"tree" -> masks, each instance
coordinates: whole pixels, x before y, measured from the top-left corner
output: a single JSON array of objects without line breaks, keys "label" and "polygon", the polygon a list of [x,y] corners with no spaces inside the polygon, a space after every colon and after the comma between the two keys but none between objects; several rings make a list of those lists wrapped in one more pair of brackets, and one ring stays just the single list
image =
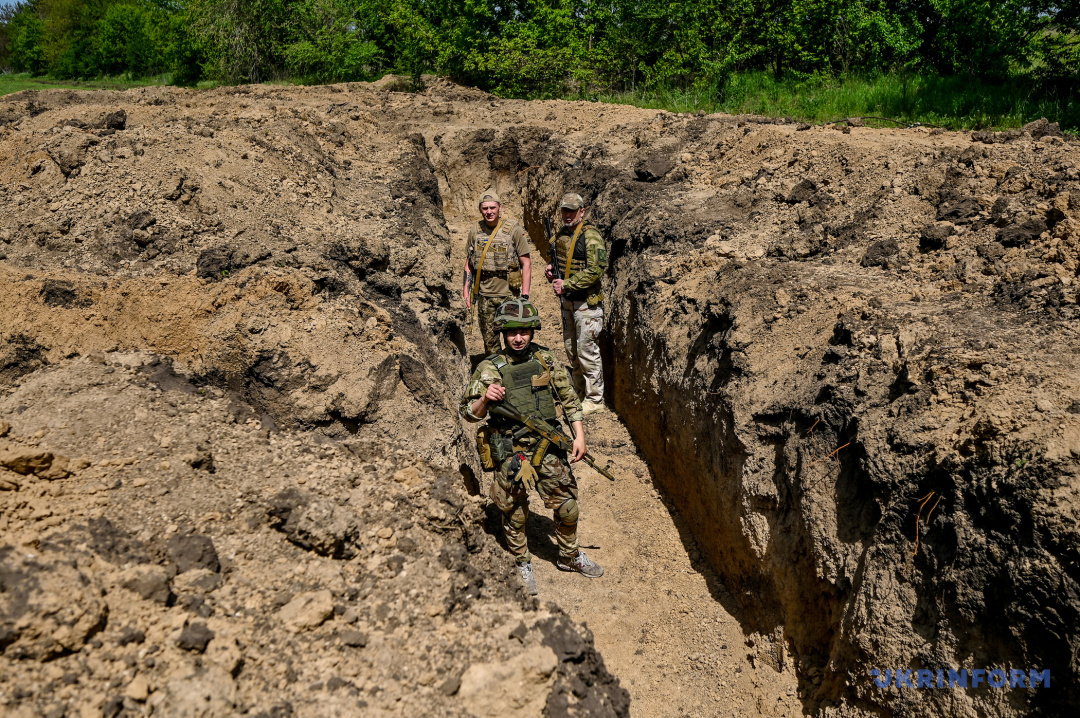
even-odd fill
[{"label": "tree", "polygon": [[46,70],[45,40],[45,25],[40,16],[36,0],[20,2],[8,9],[3,18],[3,40],[4,46],[0,51],[0,64],[7,64],[15,71],[41,74]]}]

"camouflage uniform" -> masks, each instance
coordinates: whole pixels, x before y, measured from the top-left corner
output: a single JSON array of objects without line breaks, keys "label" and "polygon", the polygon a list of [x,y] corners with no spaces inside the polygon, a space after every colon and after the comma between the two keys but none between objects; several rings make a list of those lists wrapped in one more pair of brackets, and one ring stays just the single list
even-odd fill
[{"label": "camouflage uniform", "polygon": [[[493,228],[488,227],[484,220],[479,220],[471,229],[467,239],[466,256],[473,271],[477,270],[483,257],[476,311],[486,355],[500,351],[499,337],[493,326],[494,318],[498,308],[505,300],[520,293],[520,257],[530,255],[535,248],[521,223],[509,218],[503,218],[494,250],[484,254],[485,244],[492,239]],[[514,274],[517,280],[517,288],[512,285]]]},{"label": "camouflage uniform", "polygon": [[[603,240],[597,228],[586,225],[575,244],[572,237],[577,227],[563,227],[556,236],[554,246],[558,259],[558,278],[565,278],[561,303],[564,345],[573,372],[575,387],[585,400],[598,404],[603,404],[604,382],[598,337],[603,328],[603,296],[601,280],[607,265],[607,251]],[[571,244],[574,244],[573,258],[569,257]]]},{"label": "camouflage uniform", "polygon": [[499,334],[494,327],[494,320],[500,306],[510,294],[506,296],[497,296],[489,297],[481,295],[477,297],[476,304],[477,318],[483,341],[485,354],[492,354],[500,350],[500,343]]},{"label": "camouflage uniform", "polygon": [[[577,531],[578,511],[577,501],[578,488],[564,452],[552,446],[537,469],[537,489],[547,508],[552,509],[560,557],[567,562],[578,555]],[[570,423],[583,420],[583,415],[569,375],[550,350],[531,342],[520,358],[511,353],[489,356],[478,365],[461,399],[459,410],[461,416],[471,422],[482,421],[472,413],[472,405],[486,392],[488,385],[503,380],[494,360],[500,358],[509,365],[519,364],[539,355],[541,361],[552,372],[549,387],[562,405],[565,418]],[[516,453],[522,452],[529,461],[538,438],[527,434],[514,447],[514,453],[497,463],[490,493],[491,498],[503,515],[502,525],[508,546],[520,565],[531,561],[524,530],[529,513],[527,488],[511,474],[510,466]],[[489,414],[488,424],[504,434],[516,430],[512,422],[503,424]]]}]

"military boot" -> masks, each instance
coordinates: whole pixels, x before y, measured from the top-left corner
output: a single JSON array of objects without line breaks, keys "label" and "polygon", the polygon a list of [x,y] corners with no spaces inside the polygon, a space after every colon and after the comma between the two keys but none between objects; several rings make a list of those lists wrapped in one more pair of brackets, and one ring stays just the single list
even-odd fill
[{"label": "military boot", "polygon": [[538,594],[538,589],[533,570],[532,562],[518,564],[518,569],[525,586],[527,593],[534,596]]},{"label": "military boot", "polygon": [[587,399],[582,402],[582,411],[584,415],[606,411],[606,408],[603,402],[595,402]]},{"label": "military boot", "polygon": [[561,558],[557,562],[557,568],[564,571],[578,572],[589,578],[596,578],[603,575],[604,569],[598,564],[589,560],[584,551],[579,551],[578,555],[573,559],[567,561]]}]

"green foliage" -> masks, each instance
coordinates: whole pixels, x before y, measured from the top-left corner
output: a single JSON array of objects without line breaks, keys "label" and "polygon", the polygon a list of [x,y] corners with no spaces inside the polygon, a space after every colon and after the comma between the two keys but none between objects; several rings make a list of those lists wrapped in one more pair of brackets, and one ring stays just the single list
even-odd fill
[{"label": "green foliage", "polygon": [[95,90],[99,89],[120,91],[136,87],[168,84],[169,77],[165,75],[136,79],[124,78],[102,78],[89,81],[51,80],[45,77],[35,77],[27,73],[9,73],[0,75],[0,96],[25,90],[64,89],[89,90]]},{"label": "green foliage", "polygon": [[906,123],[948,127],[952,129],[979,129],[989,127],[1018,127],[1040,117],[1053,118],[1072,130],[1080,127],[1080,100],[1075,93],[1061,88],[1018,80],[994,81],[955,76],[883,74],[866,77],[848,76],[837,78],[822,76],[800,81],[790,76],[781,80],[765,70],[731,74],[721,95],[703,90],[639,90],[599,95],[602,101],[683,112],[701,111],[788,117],[814,123],[832,122],[852,117],[886,117]]},{"label": "green foliage", "polygon": [[8,63],[15,71],[37,74],[45,70],[45,25],[36,12],[36,2],[18,4],[4,23],[5,49],[7,53]]},{"label": "green foliage", "polygon": [[421,74],[431,72],[505,96],[535,98],[603,95],[670,107],[692,106],[785,114],[820,120],[829,115],[881,114],[909,119],[946,118],[955,125],[1013,124],[1038,112],[1077,127],[1074,97],[1080,77],[1080,0],[607,0],[601,4],[584,0],[27,0],[0,11],[0,67],[65,79],[169,73],[176,84],[296,81],[311,83],[371,79],[390,71],[407,76],[418,86]]},{"label": "green foliage", "polygon": [[187,8],[191,18],[191,28],[207,55],[204,70],[211,78],[227,83],[257,82],[283,77],[285,68],[285,48],[289,43],[289,30],[293,21],[292,6],[296,4],[287,0],[189,0]]},{"label": "green foliage", "polygon": [[357,20],[355,4],[342,0],[303,0],[294,7],[294,25],[289,44],[284,47],[285,69],[289,75],[310,82],[354,81],[369,79],[375,75],[380,67],[382,52]]},{"label": "green foliage", "polygon": [[157,46],[150,8],[139,5],[116,4],[108,7],[97,25],[95,36],[97,69],[99,74],[114,75],[124,73],[140,76],[162,69],[161,54]]},{"label": "green foliage", "polygon": [[590,80],[587,26],[579,21],[577,3],[560,0],[549,2],[525,2],[520,4],[521,15],[501,35],[489,38],[477,37],[470,43],[464,66],[466,72],[485,79],[484,83],[499,95],[545,98],[558,96],[573,87],[580,88]]}]

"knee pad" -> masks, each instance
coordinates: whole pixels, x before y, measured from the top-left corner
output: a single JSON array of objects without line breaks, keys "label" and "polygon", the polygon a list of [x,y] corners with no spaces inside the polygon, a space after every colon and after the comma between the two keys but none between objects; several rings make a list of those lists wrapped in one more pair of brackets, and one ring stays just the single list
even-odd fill
[{"label": "knee pad", "polygon": [[574,499],[568,499],[560,505],[556,512],[559,521],[565,525],[573,525],[577,523],[579,514],[577,501]]}]

